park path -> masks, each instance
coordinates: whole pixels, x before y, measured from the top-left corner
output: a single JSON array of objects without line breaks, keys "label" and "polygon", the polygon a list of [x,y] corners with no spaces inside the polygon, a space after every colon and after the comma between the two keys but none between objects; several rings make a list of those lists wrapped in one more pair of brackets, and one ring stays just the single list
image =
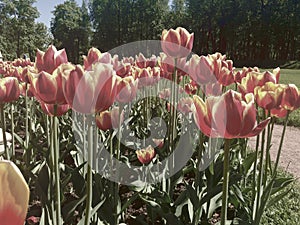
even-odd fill
[{"label": "park path", "polygon": [[[300,178],[300,128],[290,126],[286,128],[286,132],[284,140],[281,154],[279,164],[282,168],[288,172],[293,174],[296,178]],[[283,127],[282,125],[274,125],[272,144],[273,144],[270,150],[271,157],[272,161],[275,161],[282,133]],[[254,138],[250,138],[249,143],[250,148],[255,148],[256,138],[255,136]]]}]

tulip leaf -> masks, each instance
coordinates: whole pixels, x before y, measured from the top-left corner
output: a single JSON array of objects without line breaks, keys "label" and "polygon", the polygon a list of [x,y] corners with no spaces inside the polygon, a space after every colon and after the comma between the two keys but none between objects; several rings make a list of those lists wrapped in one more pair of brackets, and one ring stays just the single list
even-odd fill
[{"label": "tulip leaf", "polygon": [[84,195],[81,199],[75,200],[66,204],[62,209],[62,214],[64,219],[67,220],[72,216],[73,216],[74,212],[79,205],[86,199],[86,195]]}]

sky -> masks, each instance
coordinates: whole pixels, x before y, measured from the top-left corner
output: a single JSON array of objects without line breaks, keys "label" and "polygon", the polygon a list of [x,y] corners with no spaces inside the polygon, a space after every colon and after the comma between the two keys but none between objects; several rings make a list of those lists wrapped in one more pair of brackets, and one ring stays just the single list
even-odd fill
[{"label": "sky", "polygon": [[[37,1],[35,4],[35,5],[40,13],[40,17],[36,20],[39,22],[41,22],[45,23],[48,28],[50,28],[50,21],[53,16],[53,14],[51,13],[56,5],[61,4],[65,1],[63,0],[37,0]],[[82,3],[82,0],[76,0],[76,1],[80,7]]]}]

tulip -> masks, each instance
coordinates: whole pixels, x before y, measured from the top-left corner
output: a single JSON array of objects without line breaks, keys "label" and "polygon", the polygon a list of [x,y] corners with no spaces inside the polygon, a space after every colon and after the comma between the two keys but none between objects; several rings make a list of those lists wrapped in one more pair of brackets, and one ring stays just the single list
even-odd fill
[{"label": "tulip", "polygon": [[155,156],[156,154],[154,149],[150,144],[147,148],[138,150],[136,152],[138,160],[143,164],[147,164],[151,162],[151,161]]},{"label": "tulip", "polygon": [[156,80],[154,76],[153,75],[153,70],[149,67],[147,68],[145,68],[141,69],[137,68],[136,73],[136,77],[138,81],[138,87],[140,88],[154,84],[155,80]]},{"label": "tulip", "polygon": [[177,106],[178,110],[184,114],[188,114],[188,113],[192,112],[193,99],[189,97],[185,98],[181,98],[179,101]]},{"label": "tulip", "polygon": [[272,73],[268,72],[262,73],[254,72],[250,72],[246,77],[242,78],[241,82],[238,86],[239,91],[244,95],[248,93],[254,93],[254,91],[255,87],[259,86],[263,86],[265,83],[270,82],[277,83],[277,78]]},{"label": "tulip", "polygon": [[18,67],[23,67],[32,66],[35,64],[29,60],[31,59],[29,58],[25,58],[27,59],[15,59],[12,63],[13,66]]},{"label": "tulip", "polygon": [[0,222],[1,225],[23,225],[26,217],[29,198],[29,188],[27,184],[20,171],[14,163],[9,161],[0,161]]},{"label": "tulip", "polygon": [[282,98],[281,107],[287,110],[292,111],[300,107],[300,94],[297,87],[293,84],[287,84],[283,89],[283,94]]},{"label": "tulip", "polygon": [[187,94],[192,95],[196,94],[198,89],[198,87],[191,82],[192,83],[189,83],[185,84],[184,89]]},{"label": "tulip", "polygon": [[256,122],[256,110],[254,104],[254,97],[252,93],[248,94],[243,99],[241,94],[232,90],[229,90],[221,96],[215,97],[212,96],[207,98],[206,103],[198,96],[194,95],[194,104],[193,113],[196,124],[201,131],[207,136],[212,137],[219,137],[227,139],[240,138],[252,137],[257,135],[265,128],[269,121],[269,118],[257,125]]},{"label": "tulip", "polygon": [[67,103],[70,105],[73,110],[83,113],[89,114],[103,111],[108,109],[114,102],[116,94],[117,89],[116,80],[117,80],[115,72],[113,69],[112,65],[100,63],[96,63],[93,68],[93,71],[84,71],[82,67],[78,65],[66,75],[63,78],[63,89]]},{"label": "tulip", "polygon": [[163,30],[161,40],[161,45],[164,52],[169,56],[175,58],[182,58],[188,56],[192,50],[194,38],[194,33],[190,34],[185,28],[179,27],[175,29],[177,30],[172,29],[168,30]]},{"label": "tulip", "polygon": [[122,103],[127,103],[133,100],[136,96],[137,91],[138,87],[138,80],[133,80],[135,79],[131,76],[127,77],[123,77],[125,78],[117,77],[117,88],[116,101]]},{"label": "tulip", "polygon": [[222,90],[223,86],[218,82],[214,83],[210,83],[204,86],[206,87],[202,89],[205,93],[206,96],[220,96],[222,94]]},{"label": "tulip", "polygon": [[83,56],[84,65],[84,69],[86,70],[90,70],[92,69],[92,65],[100,60],[101,56],[101,52],[96,48],[93,47],[89,49],[88,54],[87,56]]},{"label": "tulip", "polygon": [[168,74],[173,74],[174,72],[175,63],[173,58],[163,53],[160,53],[160,55],[159,59],[158,64],[162,70],[163,71]]},{"label": "tulip", "polygon": [[242,70],[236,72],[234,75],[235,79],[234,77],[236,83],[241,83],[242,78],[246,77],[248,73],[249,74],[251,72],[255,72],[259,73],[259,71],[258,67],[250,68],[252,67],[246,68],[248,67],[243,67]]},{"label": "tulip", "polygon": [[153,137],[152,141],[154,142],[155,146],[159,148],[159,149],[163,148],[164,144],[164,139],[154,139]]},{"label": "tulip", "polygon": [[230,60],[226,60],[226,55],[222,55],[222,54],[217,52],[217,53],[210,55],[207,56],[206,59],[212,67],[212,70],[214,75],[219,83],[224,86],[228,86],[234,83],[235,79],[234,80],[233,66],[233,62]]},{"label": "tulip", "polygon": [[281,118],[285,118],[287,115],[288,111],[285,109],[281,107],[277,107],[279,108],[274,108],[270,110],[270,114],[272,117]]},{"label": "tulip", "polygon": [[213,63],[210,61],[208,57],[203,56],[193,55],[189,61],[188,66],[189,64],[189,74],[192,80],[195,82],[199,85],[205,85],[209,83],[213,83],[217,82],[216,75],[215,77]]},{"label": "tulip", "polygon": [[20,89],[19,84],[17,79],[13,77],[6,77],[0,79],[0,103],[6,103],[14,101],[18,99],[20,95]]},{"label": "tulip", "polygon": [[[61,105],[55,104],[47,104],[41,101],[40,100],[40,105],[43,112],[46,114],[50,116],[61,116],[65,114],[70,108],[71,107],[67,104]],[[56,109],[55,110],[55,105],[56,105]]]},{"label": "tulip", "polygon": [[254,89],[254,92],[257,105],[269,111],[270,110],[274,108],[278,108],[281,103],[283,93],[283,89],[282,85],[276,84],[275,84],[272,82],[268,82],[263,86],[259,86]]},{"label": "tulip", "polygon": [[34,91],[31,84],[27,84],[23,82],[24,83],[22,83],[19,85],[20,89],[20,95],[25,96],[26,96],[26,85],[27,87],[27,96],[30,97],[34,97]]},{"label": "tulip", "polygon": [[123,78],[124,77],[130,76],[131,74],[131,65],[129,63],[125,63],[117,61],[113,65],[114,70],[115,70],[117,75]]},{"label": "tulip", "polygon": [[50,74],[44,71],[43,71],[38,74],[31,74],[30,76],[30,80],[35,96],[40,100],[48,104],[67,104],[64,94],[62,86],[63,75],[64,77],[66,73],[67,75],[71,70],[75,68],[73,65],[68,63],[69,64],[63,64],[61,65],[53,71],[53,74]]},{"label": "tulip", "polygon": [[159,92],[158,96],[162,99],[169,99],[171,95],[171,89],[169,88],[165,88],[167,89],[163,89],[163,90]]},{"label": "tulip", "polygon": [[138,56],[136,56],[136,65],[140,68],[144,68],[151,67],[151,68],[155,67],[156,63],[157,63],[157,59],[155,55],[153,55],[149,58],[145,58],[145,56],[141,53],[140,52]]},{"label": "tulip", "polygon": [[46,51],[47,52],[43,52],[39,50],[37,52],[36,57],[35,68],[36,66],[38,72],[42,72],[43,71],[47,73],[52,74],[55,69],[60,65],[64,63],[67,63],[68,61],[67,55],[65,49],[64,49],[57,51],[57,49],[52,45],[50,45]]},{"label": "tulip", "polygon": [[96,124],[98,127],[100,129],[104,131],[109,130],[113,128],[115,129],[119,127],[119,124],[123,122],[124,120],[124,111],[121,112],[120,117],[119,114],[119,107],[114,107],[113,109],[104,111],[97,115],[96,116]]}]

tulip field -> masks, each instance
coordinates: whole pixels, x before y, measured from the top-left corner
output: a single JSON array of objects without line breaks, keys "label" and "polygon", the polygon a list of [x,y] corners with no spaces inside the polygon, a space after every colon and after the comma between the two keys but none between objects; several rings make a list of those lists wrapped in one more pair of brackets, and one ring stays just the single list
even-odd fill
[{"label": "tulip field", "polygon": [[[69,62],[67,53],[64,49],[58,50],[52,45],[45,51],[37,50],[35,60],[19,59],[12,61],[0,61],[0,107],[3,151],[0,149],[0,225],[40,224],[45,225],[151,224],[186,225],[227,224],[260,225],[266,211],[277,204],[290,190],[296,179],[281,175],[279,166],[281,151],[289,118],[300,106],[300,92],[295,84],[282,84],[279,67],[269,71],[254,67],[235,69],[233,61],[219,52],[203,56],[193,53],[194,34],[181,27],[162,31],[158,55],[141,51],[134,55],[118,54],[91,48],[82,59],[82,65]],[[274,124],[279,119],[284,123],[275,161],[270,160],[270,149],[272,145]],[[249,149],[247,142],[250,137],[256,137],[256,149]],[[147,41],[147,51],[152,47]]]}]

